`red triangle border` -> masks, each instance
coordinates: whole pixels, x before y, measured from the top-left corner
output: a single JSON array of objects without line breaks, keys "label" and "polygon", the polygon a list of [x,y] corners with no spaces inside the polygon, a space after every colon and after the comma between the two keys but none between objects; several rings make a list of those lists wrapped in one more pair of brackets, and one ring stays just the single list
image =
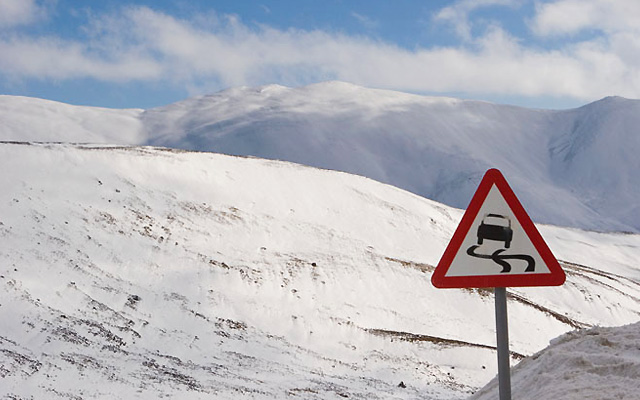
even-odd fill
[{"label": "red triangle border", "polygon": [[[438,288],[475,288],[508,287],[557,286],[562,285],[567,278],[561,267],[504,177],[498,169],[489,169],[485,174],[470,202],[453,236],[431,278],[432,284]],[[498,189],[549,270],[551,273],[541,274],[515,274],[476,276],[445,276],[449,269],[482,206],[494,184]]]}]

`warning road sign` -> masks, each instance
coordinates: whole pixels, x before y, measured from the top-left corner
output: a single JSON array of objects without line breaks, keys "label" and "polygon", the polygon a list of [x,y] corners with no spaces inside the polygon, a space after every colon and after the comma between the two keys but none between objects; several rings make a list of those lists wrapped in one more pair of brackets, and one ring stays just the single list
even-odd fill
[{"label": "warning road sign", "polygon": [[500,287],[524,286],[552,286],[564,284],[565,274],[503,176],[498,169],[489,169],[483,178],[432,277],[433,285],[440,288]]}]

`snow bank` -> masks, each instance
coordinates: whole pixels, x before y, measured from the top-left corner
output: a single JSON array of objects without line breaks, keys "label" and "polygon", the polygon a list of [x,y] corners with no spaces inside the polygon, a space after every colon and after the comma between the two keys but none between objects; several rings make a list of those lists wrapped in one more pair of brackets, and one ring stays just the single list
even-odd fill
[{"label": "snow bank", "polygon": [[[541,399],[574,400],[635,399],[640,392],[640,330],[640,323],[613,328],[600,327],[567,333],[552,341],[548,348],[525,359],[512,369],[512,398],[522,400],[537,400]],[[498,398],[497,380],[493,380],[484,388],[469,400],[492,400]]]}]

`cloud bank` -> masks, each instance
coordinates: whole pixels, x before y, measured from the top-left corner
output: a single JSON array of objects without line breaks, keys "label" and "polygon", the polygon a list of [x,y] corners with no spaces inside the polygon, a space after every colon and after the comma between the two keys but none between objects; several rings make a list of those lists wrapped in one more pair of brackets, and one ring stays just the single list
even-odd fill
[{"label": "cloud bank", "polygon": [[46,12],[44,8],[36,4],[34,0],[2,0],[0,3],[0,29],[12,28],[22,25],[27,25],[36,22],[45,16]]},{"label": "cloud bank", "polygon": [[506,0],[458,1],[434,14],[432,22],[439,29],[451,29],[459,38],[458,44],[444,47],[422,47],[409,49],[375,38],[320,30],[278,29],[270,26],[245,23],[236,16],[211,13],[183,19],[146,7],[125,7],[111,14],[95,15],[87,20],[83,38],[66,38],[54,35],[37,35],[20,28],[41,19],[44,9],[32,0],[3,0],[0,4],[0,76],[5,80],[69,80],[86,78],[109,82],[160,82],[190,88],[194,92],[215,88],[276,82],[289,85],[299,85],[325,80],[342,80],[366,86],[420,92],[489,93],[499,95],[554,96],[590,100],[613,94],[629,97],[640,97],[640,3],[635,1],[567,0],[536,2],[525,22],[531,38],[517,37],[501,26],[500,21],[491,21],[479,33],[473,34],[476,13],[490,7],[523,7],[523,0]]}]

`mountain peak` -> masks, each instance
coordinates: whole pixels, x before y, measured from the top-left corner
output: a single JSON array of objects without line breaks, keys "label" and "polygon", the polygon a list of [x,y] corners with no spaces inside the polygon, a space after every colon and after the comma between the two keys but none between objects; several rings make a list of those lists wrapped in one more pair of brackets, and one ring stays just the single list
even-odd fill
[{"label": "mountain peak", "polygon": [[640,100],[635,99],[631,99],[619,96],[608,96],[601,99],[588,104],[578,109],[583,108],[603,107],[606,109],[612,110],[616,108],[623,108],[628,106],[640,104]]}]

